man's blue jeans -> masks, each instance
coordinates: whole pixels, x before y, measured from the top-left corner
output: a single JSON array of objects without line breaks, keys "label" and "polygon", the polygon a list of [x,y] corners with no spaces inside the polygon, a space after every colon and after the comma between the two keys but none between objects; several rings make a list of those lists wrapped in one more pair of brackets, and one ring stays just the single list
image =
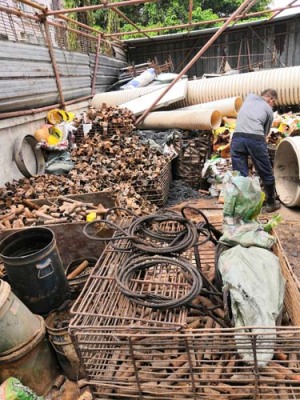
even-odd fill
[{"label": "man's blue jeans", "polygon": [[267,147],[266,142],[261,140],[249,138],[239,137],[234,137],[234,133],[231,144],[231,150],[232,166],[233,170],[239,171],[242,176],[247,177],[248,175],[248,156],[250,156],[257,172],[261,179],[264,185],[272,185],[275,181],[272,169],[272,167]]}]

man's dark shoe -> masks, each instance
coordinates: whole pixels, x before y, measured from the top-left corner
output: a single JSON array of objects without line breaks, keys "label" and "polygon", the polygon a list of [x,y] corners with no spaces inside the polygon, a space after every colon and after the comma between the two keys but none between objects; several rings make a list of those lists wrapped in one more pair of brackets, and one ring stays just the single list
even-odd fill
[{"label": "man's dark shoe", "polygon": [[281,206],[280,202],[277,200],[271,203],[267,204],[266,203],[265,210],[267,213],[271,213],[279,209]]}]

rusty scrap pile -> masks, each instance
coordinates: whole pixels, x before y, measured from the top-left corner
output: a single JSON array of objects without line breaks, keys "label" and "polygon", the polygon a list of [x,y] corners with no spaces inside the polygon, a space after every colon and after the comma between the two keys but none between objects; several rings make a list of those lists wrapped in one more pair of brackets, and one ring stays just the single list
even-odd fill
[{"label": "rusty scrap pile", "polygon": [[[154,211],[157,205],[163,205],[167,199],[171,178],[171,162],[170,157],[164,156],[156,149],[146,144],[142,144],[138,136],[132,134],[133,122],[131,113],[127,110],[110,107],[98,112],[90,108],[85,117],[92,121],[93,127],[89,136],[83,137],[79,146],[72,151],[72,160],[75,167],[66,175],[42,175],[7,183],[5,188],[0,188],[0,193],[2,200],[1,207],[5,208],[1,215],[1,220],[8,220],[7,226],[12,225],[17,218],[19,227],[27,226],[27,220],[32,221],[32,217],[26,209],[27,215],[20,218],[24,209],[24,200],[63,196],[65,195],[91,193],[102,191],[110,191],[116,205],[126,207],[140,214]],[[65,222],[66,216],[62,216],[61,222]],[[10,208],[14,204],[18,207],[14,209]],[[53,218],[57,218],[57,212]]]},{"label": "rusty scrap pile", "polygon": [[[130,247],[129,241],[118,240],[109,244],[103,254],[102,263],[97,265],[84,290],[81,299],[74,304],[73,311],[75,315],[70,324],[70,331],[79,347],[80,354],[94,395],[103,399],[113,399],[119,396],[128,398],[149,400],[156,399],[164,400],[185,398],[190,399],[220,400],[245,399],[287,399],[291,397],[299,398],[300,390],[297,384],[300,378],[300,364],[296,350],[299,345],[299,328],[289,326],[277,327],[275,344],[273,327],[264,327],[264,341],[259,340],[261,332],[244,331],[237,328],[226,328],[219,324],[214,317],[202,311],[214,310],[220,321],[224,320],[226,310],[216,306],[207,295],[199,295],[192,301],[196,308],[185,307],[168,309],[158,309],[147,307],[131,300],[120,292],[120,288],[116,279],[117,272],[126,260],[132,261],[133,257],[127,252],[115,250],[120,247],[127,251]],[[152,292],[154,296],[160,294],[180,299],[189,289],[191,276],[180,274],[178,270],[172,267],[164,268],[161,263],[160,268],[145,269],[133,277],[131,288],[141,294]],[[202,272],[210,282],[214,276],[214,244],[208,240],[199,247]],[[274,347],[274,358],[265,366],[259,366],[254,355],[252,363],[245,363],[241,357],[240,352],[249,351],[257,355],[269,351],[270,347]],[[190,249],[183,254],[191,263],[195,263],[194,253]],[[168,226],[162,232],[175,231],[174,226]],[[236,344],[236,335],[239,335],[239,345]]]},{"label": "rusty scrap pile", "polygon": [[174,144],[175,150],[178,153],[176,173],[178,178],[189,184],[193,187],[199,185],[202,178],[202,170],[205,162],[210,153],[211,135],[209,131],[185,131],[175,136]]},{"label": "rusty scrap pile", "polygon": [[86,221],[86,217],[92,212],[98,215],[102,215],[107,211],[102,204],[94,205],[95,204],[74,200],[61,195],[51,201],[45,199],[45,204],[40,205],[41,201],[39,203],[26,199],[22,199],[22,204],[15,205],[11,205],[9,212],[6,212],[0,215],[0,231],[3,231],[7,229],[13,229],[41,225],[51,225],[60,223],[81,222]]}]

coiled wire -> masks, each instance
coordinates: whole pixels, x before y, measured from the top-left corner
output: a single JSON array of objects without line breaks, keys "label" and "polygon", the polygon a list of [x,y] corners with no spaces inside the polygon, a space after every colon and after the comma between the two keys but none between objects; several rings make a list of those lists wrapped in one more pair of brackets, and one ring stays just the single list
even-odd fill
[{"label": "coiled wire", "polygon": [[[146,253],[163,255],[174,254],[180,254],[194,246],[203,244],[209,240],[213,241],[216,245],[217,240],[214,228],[209,222],[203,211],[187,206],[181,209],[181,215],[169,210],[165,211],[164,214],[154,214],[138,217],[130,211],[119,207],[112,208],[104,215],[104,219],[91,222],[85,225],[83,232],[88,238],[99,241],[109,241],[116,250],[123,251],[129,251],[133,248]],[[120,211],[125,212],[134,219],[127,227],[121,227],[108,219],[111,211]],[[102,224],[115,231],[114,237],[100,237],[96,235],[90,235],[89,230],[93,227]],[[197,224],[194,223],[186,217],[185,213],[188,208],[204,218],[204,222]],[[129,240],[132,247],[125,249],[113,243],[122,240]],[[170,230],[170,225],[174,226],[176,230]],[[168,224],[168,230],[163,229]]]},{"label": "coiled wire", "polygon": [[[125,263],[118,270],[116,276],[116,281],[122,293],[134,302],[142,306],[158,309],[171,309],[188,305],[194,298],[198,296],[202,288],[202,278],[200,272],[191,264],[186,260],[182,258],[176,258],[157,256],[140,255],[133,255],[127,259]],[[191,286],[188,292],[184,294],[179,298],[173,298],[172,296],[143,291],[142,293],[139,293],[133,285],[134,278],[138,279],[139,274],[145,275],[145,271],[153,267],[160,269],[166,268],[168,266],[181,270],[182,275],[187,275]],[[167,284],[172,285],[172,282],[167,282]],[[164,284],[164,282],[160,282],[160,286]],[[155,282],[150,282],[154,285],[155,285]]]}]

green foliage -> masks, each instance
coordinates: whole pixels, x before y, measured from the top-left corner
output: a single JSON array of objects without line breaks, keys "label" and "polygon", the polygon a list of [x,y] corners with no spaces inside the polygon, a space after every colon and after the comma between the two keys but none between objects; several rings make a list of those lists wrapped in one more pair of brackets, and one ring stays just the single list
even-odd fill
[{"label": "green foliage", "polygon": [[[167,26],[173,26],[188,23],[189,7],[189,0],[158,0],[157,2],[140,4],[133,6],[123,7],[119,9],[138,26],[142,29],[148,29]],[[227,17],[233,13],[243,2],[243,0],[194,0],[193,5],[192,18],[192,22],[211,21],[223,17]],[[89,13],[90,17],[88,23],[103,31],[110,33],[119,31],[125,32],[133,31],[137,29],[134,27],[111,10],[107,9],[99,9]],[[64,6],[68,8],[71,7],[77,7],[83,5],[90,5],[99,4],[99,0],[64,0]],[[264,10],[267,6],[271,4],[271,0],[259,0],[248,12],[252,12]],[[178,32],[178,28],[164,31],[146,33],[150,36],[174,32]],[[201,27],[208,27],[217,26],[218,24],[209,24],[205,25],[201,25]],[[129,35],[129,37],[141,37],[140,33],[135,35]],[[196,25],[193,30],[200,29]],[[187,29],[180,29],[181,32]]]},{"label": "green foliage", "polygon": [[[200,3],[202,8],[205,9],[210,9],[221,17],[228,16],[230,15],[237,10],[238,7],[242,4],[244,0],[221,0],[223,1],[215,0],[202,0],[198,3]],[[271,2],[270,0],[260,0],[252,7],[251,8],[249,12],[261,11],[265,9]]]}]

